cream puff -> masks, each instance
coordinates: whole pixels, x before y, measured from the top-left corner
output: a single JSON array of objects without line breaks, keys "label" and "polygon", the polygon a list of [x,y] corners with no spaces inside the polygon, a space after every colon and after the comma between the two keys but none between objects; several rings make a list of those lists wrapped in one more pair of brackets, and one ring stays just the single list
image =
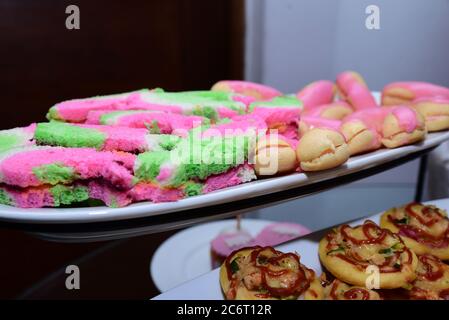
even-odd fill
[{"label": "cream puff", "polygon": [[373,222],[368,220],[362,225],[351,227],[348,225],[343,225],[335,228],[322,239],[319,244],[319,256],[322,263],[326,269],[338,279],[352,285],[363,287],[367,287],[367,284],[373,284],[375,289],[388,289],[399,288],[416,279],[415,271],[417,267],[418,260],[414,252],[407,248],[400,236],[393,233],[389,230],[381,228]]},{"label": "cream puff", "polygon": [[260,176],[283,174],[293,172],[298,166],[298,164],[295,151],[286,139],[284,139],[281,135],[271,134],[264,137],[257,142],[256,146],[254,166],[257,175]]},{"label": "cream puff", "polygon": [[449,129],[449,98],[439,97],[429,97],[427,98],[423,98],[415,99],[412,103],[412,107],[416,109],[425,119],[426,127],[429,132],[445,130]]},{"label": "cream puff", "polygon": [[449,98],[449,88],[447,88],[437,85],[431,83],[414,81],[410,81],[408,82],[397,82],[391,83],[384,87],[382,94],[382,105],[387,106],[393,105],[410,104],[414,100],[419,98],[441,96],[439,97]]},{"label": "cream puff", "polygon": [[379,149],[382,145],[381,139],[382,139],[381,133],[385,117],[389,114],[390,110],[387,108],[371,108],[355,112],[343,119],[340,130],[343,134],[348,144],[349,151],[351,155],[363,153]]},{"label": "cream puff", "polygon": [[388,148],[396,148],[405,145],[412,144],[425,139],[427,132],[425,121],[422,115],[413,108],[406,106],[398,106],[394,107],[391,107],[391,111],[385,118],[382,129],[382,144]]},{"label": "cream puff", "polygon": [[256,246],[241,249],[233,252],[229,255],[220,269],[220,282],[225,298],[229,300],[279,300],[303,298],[312,283],[318,281],[313,270],[309,269],[300,263],[300,256],[295,253],[283,253],[271,247],[264,247]]},{"label": "cream puff", "polygon": [[404,241],[406,245],[418,255],[431,254],[443,260],[449,260],[449,220],[445,211],[434,206],[430,205],[425,205],[418,203],[411,203],[402,207],[390,209],[382,214],[380,224],[382,227],[399,234]]},{"label": "cream puff", "polygon": [[297,146],[296,153],[300,168],[305,171],[317,171],[324,170],[336,167],[346,162],[349,157],[349,151],[343,135],[338,131],[326,128],[314,128],[304,133]]}]

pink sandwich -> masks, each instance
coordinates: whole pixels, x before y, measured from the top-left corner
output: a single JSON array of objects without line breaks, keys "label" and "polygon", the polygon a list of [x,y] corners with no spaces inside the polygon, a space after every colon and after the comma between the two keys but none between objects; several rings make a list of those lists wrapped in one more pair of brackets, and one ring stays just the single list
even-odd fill
[{"label": "pink sandwich", "polygon": [[232,230],[219,234],[211,243],[211,247],[212,267],[215,268],[219,267],[224,261],[229,254],[236,250],[243,248],[257,245],[254,238],[247,232],[243,230]]},{"label": "pink sandwich", "polygon": [[229,136],[253,134],[258,136],[266,134],[268,128],[266,122],[261,118],[257,116],[252,114],[247,114],[249,115],[236,116],[222,123],[216,124],[207,129],[202,133],[202,137],[219,136]]},{"label": "pink sandwich", "polygon": [[204,185],[203,193],[207,193],[218,190],[248,182],[256,179],[254,168],[250,164],[245,164],[232,169],[227,172],[218,175],[214,175],[207,178]]},{"label": "pink sandwich", "polygon": [[179,200],[185,197],[182,189],[168,189],[154,184],[141,182],[137,184],[131,189],[123,191],[118,190],[110,186],[109,184],[97,181],[92,181],[88,184],[89,190],[89,198],[100,200],[110,207],[123,207],[135,202],[145,201],[158,202],[170,202]]},{"label": "pink sandwich", "polygon": [[202,115],[214,121],[218,119],[244,113],[249,102],[247,97],[225,92],[201,91],[167,92],[161,89],[150,90],[144,89],[137,91],[113,95],[93,97],[84,99],[76,99],[62,102],[51,107],[47,115],[48,119],[79,123],[85,121],[89,112],[94,111],[112,111],[143,110],[162,111],[170,113],[177,113],[187,115]]},{"label": "pink sandwich", "polygon": [[276,246],[280,244],[299,237],[309,234],[311,231],[307,228],[299,224],[293,223],[273,223],[266,227],[257,235],[255,240],[258,245],[265,246]]},{"label": "pink sandwich", "polygon": [[101,152],[88,148],[35,147],[15,149],[1,155],[0,160],[0,182],[10,185],[21,187],[37,186],[47,184],[51,185],[62,184],[69,184],[78,180],[84,180],[96,178],[101,178],[117,188],[128,189],[132,187],[134,183],[134,177],[132,173],[136,156],[132,154],[121,152]]},{"label": "pink sandwich", "polygon": [[118,126],[136,128],[147,128],[153,133],[168,134],[187,131],[202,124],[208,124],[209,120],[200,116],[188,116],[171,113],[167,113],[160,111],[130,110],[128,111],[93,111],[88,113],[86,123],[89,124],[99,124],[113,126]]},{"label": "pink sandwich", "polygon": [[33,140],[34,132],[36,128],[36,124],[34,123],[26,127],[21,127],[5,130],[0,130],[0,153],[8,150],[14,148],[27,146],[31,146],[35,144]]},{"label": "pink sandwich", "polygon": [[113,151],[140,152],[160,150],[174,146],[180,137],[170,135],[150,134],[147,129],[112,126],[75,124],[60,122],[50,122],[48,123],[39,123],[35,131],[34,138],[37,144],[42,145],[68,147],[76,148],[80,147],[95,148],[102,151]]}]

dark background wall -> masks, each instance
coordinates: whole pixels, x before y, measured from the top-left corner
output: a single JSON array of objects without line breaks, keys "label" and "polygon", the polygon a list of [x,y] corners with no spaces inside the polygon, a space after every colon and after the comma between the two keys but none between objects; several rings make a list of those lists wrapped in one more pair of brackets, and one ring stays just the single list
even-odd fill
[{"label": "dark background wall", "polygon": [[[2,116],[0,120],[0,128],[25,125],[30,122],[43,120],[47,109],[55,103],[65,99],[128,91],[148,87],[161,87],[168,90],[208,89],[215,81],[227,78],[242,78],[243,52],[243,0],[136,0],[124,1],[114,0],[78,1],[46,0],[0,0],[0,86],[2,93]],[[65,26],[66,15],[65,10],[71,3],[79,6],[81,15],[80,30],[68,30]]]},{"label": "dark background wall", "polygon": [[[45,120],[45,112],[55,103],[66,99],[121,92],[148,87],[160,87],[171,90],[206,89],[219,79],[243,78],[243,53],[244,13],[243,0],[131,0],[127,1],[109,0],[70,0],[0,0],[0,81],[1,103],[0,129],[26,125],[32,122]],[[149,274],[149,261],[157,245],[171,233],[142,237],[118,243],[68,244],[49,243],[17,231],[0,228],[0,298],[14,298],[19,296],[29,298],[148,298],[157,293]],[[75,260],[80,266],[83,284],[81,291],[67,291],[64,286],[64,268]],[[71,4],[79,5],[81,16],[80,30],[66,30],[66,7]],[[79,259],[89,253],[88,259]]]}]

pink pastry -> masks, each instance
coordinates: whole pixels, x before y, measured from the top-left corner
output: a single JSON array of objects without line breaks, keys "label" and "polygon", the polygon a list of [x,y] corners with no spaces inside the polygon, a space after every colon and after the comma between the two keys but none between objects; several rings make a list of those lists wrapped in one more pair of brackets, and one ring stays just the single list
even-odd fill
[{"label": "pink pastry", "polygon": [[369,108],[378,107],[378,106],[361,75],[355,72],[351,71],[345,71],[347,72],[340,73],[337,77],[337,85],[339,93],[342,99],[346,100],[355,110],[361,110]]},{"label": "pink pastry", "polygon": [[223,80],[214,84],[211,89],[213,91],[219,91],[230,92],[252,97],[258,100],[268,100],[273,98],[277,96],[281,96],[283,94],[278,90],[268,86],[252,82],[247,81],[229,80]]},{"label": "pink pastry", "polygon": [[427,128],[429,132],[445,130],[449,129],[449,98],[441,97],[435,96],[437,97],[425,97],[416,99],[412,102],[412,106],[425,118]]},{"label": "pink pastry", "polygon": [[311,231],[307,228],[299,224],[293,223],[273,223],[264,228],[256,237],[256,241],[258,245],[265,246],[276,246],[280,244],[288,241],[305,235],[310,233]]},{"label": "pink pastry", "polygon": [[344,99],[348,98],[347,97],[347,94],[350,88],[354,83],[358,83],[363,86],[366,87],[368,86],[362,76],[358,73],[354,71],[344,71],[337,75],[337,77],[336,82],[339,95]]},{"label": "pink pastry", "polygon": [[314,128],[325,128],[340,131],[341,121],[322,118],[314,116],[302,116],[299,122],[299,136],[302,137],[305,133],[306,132]]},{"label": "pink pastry", "polygon": [[391,112],[391,108],[374,108],[370,109],[357,111],[348,116],[343,119],[343,124],[354,120],[358,120],[362,121],[367,125],[375,129],[381,133],[384,120],[387,115]]},{"label": "pink pastry", "polygon": [[320,80],[311,83],[305,87],[297,93],[297,98],[302,101],[304,106],[304,111],[314,107],[326,104],[333,102],[335,93],[335,85],[331,81],[325,80]]},{"label": "pink pastry", "polygon": [[337,101],[332,103],[318,106],[313,108],[309,108],[303,111],[301,115],[304,116],[308,116],[317,117],[334,120],[340,120],[352,113],[353,111],[352,107],[347,103],[343,101]]},{"label": "pink pastry", "polygon": [[343,134],[347,142],[350,154],[353,155],[375,150],[379,149],[382,145],[381,141],[383,124],[385,118],[391,111],[387,108],[371,108],[365,110],[357,111],[343,119],[340,130]]},{"label": "pink pastry", "polygon": [[385,86],[382,92],[382,105],[395,105],[408,104],[417,99],[425,97],[433,97],[438,96],[446,98],[449,98],[449,88],[444,87],[430,83],[424,82],[411,81],[407,82],[397,82],[391,83]]},{"label": "pink pastry", "polygon": [[391,111],[385,118],[382,129],[382,144],[388,148],[394,148],[414,143],[422,140],[425,138],[427,131],[424,118],[422,115],[413,108],[408,106],[394,106],[389,108]]}]

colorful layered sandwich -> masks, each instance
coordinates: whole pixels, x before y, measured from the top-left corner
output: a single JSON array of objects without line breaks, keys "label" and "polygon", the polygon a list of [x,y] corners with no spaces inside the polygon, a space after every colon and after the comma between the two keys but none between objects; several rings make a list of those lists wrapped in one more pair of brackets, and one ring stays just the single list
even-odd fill
[{"label": "colorful layered sandwich", "polygon": [[34,123],[26,127],[21,127],[5,130],[0,130],[0,153],[8,150],[13,148],[34,145],[33,138],[34,133],[36,126]]},{"label": "colorful layered sandwich", "polygon": [[0,154],[0,183],[22,188],[46,185],[69,184],[82,180],[96,179],[100,178],[119,189],[130,189],[135,183],[135,179],[132,173],[132,169],[136,158],[133,154],[121,152],[100,152],[90,148],[69,148],[42,146],[36,146],[32,147],[27,147],[11,149]]},{"label": "colorful layered sandwich", "polygon": [[174,135],[152,134],[146,129],[97,125],[74,124],[59,122],[51,122],[47,123],[38,123],[34,135],[35,142],[39,145],[57,146],[73,148],[93,148],[103,151],[121,151],[137,153],[148,151],[166,150],[170,150],[179,142],[180,138]]},{"label": "colorful layered sandwich", "polygon": [[[234,173],[240,177],[242,182],[248,181],[255,178],[252,168],[244,165],[248,162],[251,139],[244,136],[234,136],[228,137],[212,136],[205,138],[192,135],[188,138],[181,140],[173,150],[165,151],[146,152],[138,155],[134,170],[136,178],[142,181],[151,182],[169,188],[178,188],[192,181],[207,184],[207,180],[222,174],[229,173],[231,169],[240,168],[241,171]],[[210,186],[206,189],[217,189],[217,186],[211,187]]]},{"label": "colorful layered sandwich", "polygon": [[297,124],[302,108],[302,102],[294,96],[281,96],[265,101],[257,101],[250,104],[248,109],[248,113],[255,115],[264,120],[270,129],[277,129],[278,133],[288,136],[286,137],[296,138],[297,128]]},{"label": "colorful layered sandwich", "polygon": [[214,120],[227,117],[231,117],[245,112],[247,104],[251,101],[247,97],[227,92],[197,91],[175,92],[166,92],[160,89],[152,90],[144,89],[142,90],[114,95],[102,96],[80,99],[70,100],[59,103],[50,108],[47,117],[50,119],[78,123],[85,122],[90,111],[114,111],[137,110],[145,110],[160,111],[188,115],[199,115]]},{"label": "colorful layered sandwich", "polygon": [[124,111],[92,111],[88,113],[86,124],[96,124],[136,128],[146,128],[151,132],[157,134],[170,134],[185,135],[185,132],[195,127],[202,125],[208,125],[210,121],[206,118],[199,116],[188,116],[177,114],[169,114],[163,111],[141,110],[126,110]]}]

